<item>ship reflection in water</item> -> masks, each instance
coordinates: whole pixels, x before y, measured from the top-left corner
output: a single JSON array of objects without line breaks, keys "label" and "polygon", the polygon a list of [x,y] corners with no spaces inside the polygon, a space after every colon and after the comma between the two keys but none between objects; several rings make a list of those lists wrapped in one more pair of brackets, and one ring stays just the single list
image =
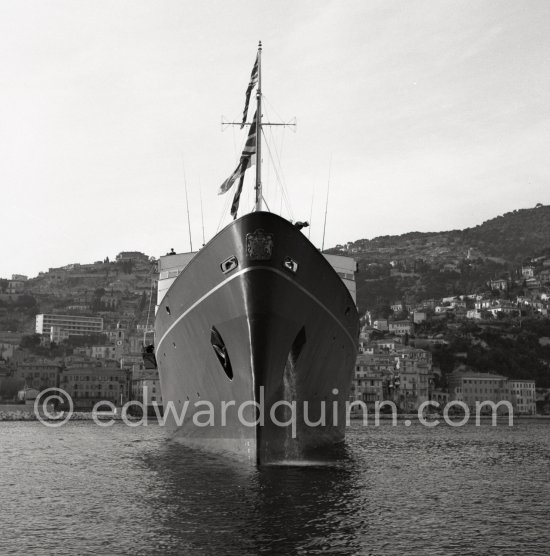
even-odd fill
[{"label": "ship reflection in water", "polygon": [[346,449],[333,460],[316,460],[308,464],[255,467],[218,455],[200,452],[166,440],[166,431],[155,425],[131,429],[119,423],[106,430],[87,422],[73,422],[59,429],[49,429],[37,423],[0,423],[0,488],[3,509],[0,542],[0,554],[121,554],[166,555],[316,554],[431,555],[450,554],[547,555],[550,537],[547,521],[550,474],[550,421],[520,422],[513,427],[498,426],[426,429],[418,425],[392,427],[390,423],[364,428],[354,422],[347,434]]},{"label": "ship reflection in water", "polygon": [[236,461],[217,455],[194,453],[177,444],[171,444],[160,458],[150,458],[149,463],[159,475],[164,472],[167,490],[157,510],[166,514],[168,504],[170,516],[165,525],[172,535],[162,548],[169,551],[185,545],[192,552],[235,554],[290,554],[329,550],[333,554],[354,554],[361,550],[361,540],[357,536],[364,520],[359,491],[353,488],[353,472],[346,468],[346,460],[335,461],[331,459],[306,462],[300,459],[295,466],[289,460],[282,464],[255,469]]}]

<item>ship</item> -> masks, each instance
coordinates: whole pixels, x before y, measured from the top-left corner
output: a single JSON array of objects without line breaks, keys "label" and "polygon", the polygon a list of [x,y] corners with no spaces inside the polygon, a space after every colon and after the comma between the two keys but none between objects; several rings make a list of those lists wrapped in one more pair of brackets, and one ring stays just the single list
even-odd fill
[{"label": "ship", "polygon": [[[251,90],[256,87],[256,110],[238,167],[220,189],[225,192],[237,183],[232,209],[233,220],[196,252],[172,253],[159,257],[154,354],[149,347],[147,357],[153,357],[158,368],[164,409],[165,425],[171,428],[173,438],[206,450],[237,457],[258,465],[264,465],[304,460],[344,441],[346,410],[358,346],[359,322],[355,298],[356,261],[349,257],[324,254],[303,234],[304,222],[292,222],[264,208],[261,181],[261,142],[262,136],[261,83],[261,42],[248,87],[243,121],[245,125]],[[256,164],[256,203],[253,211],[238,217],[236,212],[246,170]]]}]

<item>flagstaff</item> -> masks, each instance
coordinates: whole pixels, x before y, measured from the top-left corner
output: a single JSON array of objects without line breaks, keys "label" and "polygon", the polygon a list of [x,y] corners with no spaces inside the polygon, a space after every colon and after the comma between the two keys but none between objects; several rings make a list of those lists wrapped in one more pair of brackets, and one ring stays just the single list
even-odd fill
[{"label": "flagstaff", "polygon": [[[236,220],[246,170],[256,163],[255,196],[254,211],[262,211],[264,198],[262,190],[261,169],[261,133],[264,125],[295,126],[296,122],[282,123],[263,123],[262,118],[261,68],[261,59],[262,45],[260,40],[256,57],[245,96],[245,104],[241,122],[224,122],[222,117],[222,131],[224,125],[239,125],[242,130],[246,126],[250,126],[247,139],[238,164],[233,173],[224,181],[219,190],[218,194],[225,194],[238,179],[238,185],[235,191],[231,212],[232,217]],[[247,123],[247,118],[250,99],[254,87],[256,87],[256,95],[257,107],[251,123]]]},{"label": "flagstaff", "polygon": [[262,123],[261,100],[261,59],[262,45],[260,40],[258,48],[258,81],[256,97],[257,101],[257,122],[256,145],[256,207],[255,205],[256,211],[262,211],[262,195],[261,172],[261,145]]}]

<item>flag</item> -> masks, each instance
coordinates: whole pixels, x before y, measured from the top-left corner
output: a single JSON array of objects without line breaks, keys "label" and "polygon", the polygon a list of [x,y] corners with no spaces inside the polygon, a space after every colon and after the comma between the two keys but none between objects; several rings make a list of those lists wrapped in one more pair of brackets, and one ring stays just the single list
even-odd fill
[{"label": "flag", "polygon": [[242,165],[243,166],[238,186],[235,193],[230,212],[233,219],[236,219],[244,180],[244,173],[246,169],[252,165],[254,157],[250,157],[243,160]]},{"label": "flag", "polygon": [[259,54],[258,54],[255,61],[251,75],[249,84],[246,91],[245,98],[245,105],[243,113],[243,117],[241,125],[241,129],[243,128],[246,122],[249,104],[251,93],[254,87],[258,83],[259,69]]},{"label": "flag", "polygon": [[243,173],[242,164],[242,158],[237,167],[230,177],[226,179],[220,187],[218,194],[220,195],[226,193],[233,185],[236,180],[240,178]]},{"label": "flag", "polygon": [[256,147],[257,135],[256,131],[257,125],[257,113],[255,113],[253,119],[252,123],[251,123],[249,132],[242,154],[241,158],[244,157],[249,157],[256,153]]},{"label": "flag", "polygon": [[[225,180],[221,186],[218,194],[222,194],[227,192],[230,189],[237,179],[241,178],[241,181],[239,185],[242,189],[242,182],[246,169],[255,163],[256,145],[256,113],[251,124],[247,140],[243,149],[239,163],[237,167],[230,177]],[[237,206],[238,204],[238,198],[237,200]]]}]

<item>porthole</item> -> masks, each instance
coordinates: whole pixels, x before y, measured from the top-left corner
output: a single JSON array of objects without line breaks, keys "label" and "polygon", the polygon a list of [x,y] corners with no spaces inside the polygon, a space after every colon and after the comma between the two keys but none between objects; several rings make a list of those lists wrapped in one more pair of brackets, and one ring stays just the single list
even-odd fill
[{"label": "porthole", "polygon": [[228,352],[224,342],[220,334],[217,329],[213,326],[211,330],[211,336],[210,340],[215,354],[225,373],[229,380],[233,380],[233,374],[232,367]]},{"label": "porthole", "polygon": [[237,268],[238,264],[238,260],[235,256],[231,256],[224,261],[220,264],[220,267],[223,273],[226,274]]}]

